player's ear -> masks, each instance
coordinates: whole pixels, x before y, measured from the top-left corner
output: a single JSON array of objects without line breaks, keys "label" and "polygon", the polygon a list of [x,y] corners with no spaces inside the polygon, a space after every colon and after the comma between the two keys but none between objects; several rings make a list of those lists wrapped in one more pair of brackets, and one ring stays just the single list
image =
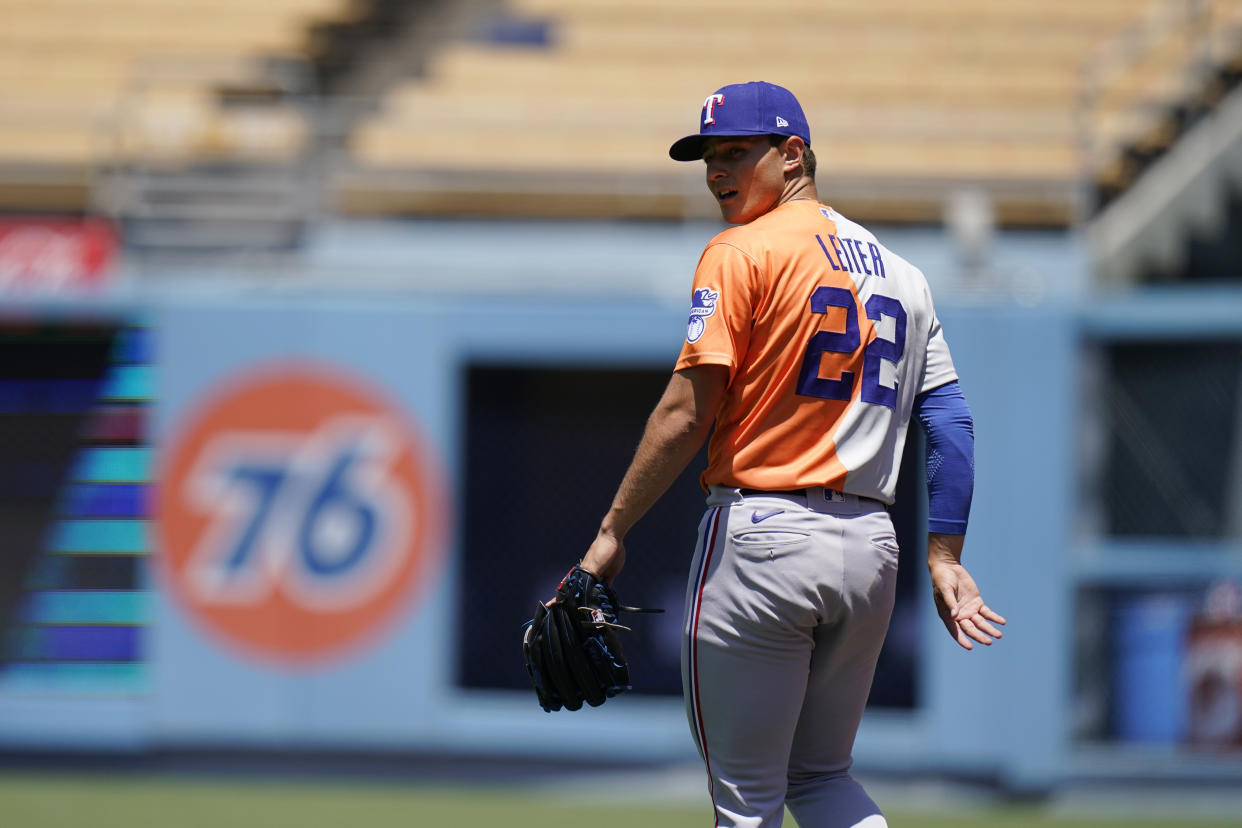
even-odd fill
[{"label": "player's ear", "polygon": [[803,157],[807,146],[801,137],[791,136],[785,140],[781,146],[783,158],[783,169],[786,175],[801,176],[803,169]]}]

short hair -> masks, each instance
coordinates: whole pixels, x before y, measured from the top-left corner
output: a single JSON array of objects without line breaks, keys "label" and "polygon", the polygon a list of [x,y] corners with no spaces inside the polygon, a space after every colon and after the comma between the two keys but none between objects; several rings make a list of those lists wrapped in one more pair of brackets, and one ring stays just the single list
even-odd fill
[{"label": "short hair", "polygon": [[[802,169],[802,173],[809,178],[814,179],[817,166],[816,156],[808,144],[804,149]],[[768,136],[771,146],[778,146],[791,136],[775,134],[769,134]]]}]

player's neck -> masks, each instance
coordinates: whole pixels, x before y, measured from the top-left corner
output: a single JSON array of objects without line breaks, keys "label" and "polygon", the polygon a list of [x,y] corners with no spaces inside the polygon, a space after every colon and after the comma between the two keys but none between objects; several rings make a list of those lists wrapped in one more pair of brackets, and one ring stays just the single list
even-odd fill
[{"label": "player's neck", "polygon": [[806,176],[802,176],[788,181],[777,205],[796,200],[806,200],[819,201],[817,190],[814,180]]}]

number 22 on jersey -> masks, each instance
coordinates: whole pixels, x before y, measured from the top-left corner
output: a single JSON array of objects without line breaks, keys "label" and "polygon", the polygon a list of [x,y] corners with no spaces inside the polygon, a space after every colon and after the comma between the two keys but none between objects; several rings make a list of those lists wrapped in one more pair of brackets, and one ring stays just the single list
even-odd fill
[{"label": "number 22 on jersey", "polygon": [[[819,331],[810,338],[806,347],[797,385],[797,394],[832,400],[849,401],[857,376],[854,371],[842,370],[836,379],[820,377],[822,356],[826,353],[853,354],[862,342],[853,292],[844,287],[818,286],[810,297],[810,308],[813,314],[827,314],[830,307],[842,308],[845,312],[844,329],[839,331]],[[905,341],[906,311],[898,300],[877,294],[870,296],[865,305],[867,318],[878,322],[884,315],[894,319],[894,339],[890,340],[876,336],[864,349],[860,397],[862,401],[896,408],[897,382],[891,388],[881,383],[881,362],[885,360],[895,363],[902,357]]]}]

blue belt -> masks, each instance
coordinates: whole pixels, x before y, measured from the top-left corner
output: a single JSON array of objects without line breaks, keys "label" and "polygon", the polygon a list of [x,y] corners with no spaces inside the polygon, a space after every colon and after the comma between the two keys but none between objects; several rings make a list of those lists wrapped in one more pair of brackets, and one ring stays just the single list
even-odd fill
[{"label": "blue belt", "polygon": [[[739,493],[743,495],[764,496],[775,496],[806,497],[806,489],[788,490],[763,490],[748,488],[738,488]],[[859,500],[876,502],[882,505],[882,502],[868,496],[856,495]],[[844,495],[845,493],[836,490],[832,490]]]}]

